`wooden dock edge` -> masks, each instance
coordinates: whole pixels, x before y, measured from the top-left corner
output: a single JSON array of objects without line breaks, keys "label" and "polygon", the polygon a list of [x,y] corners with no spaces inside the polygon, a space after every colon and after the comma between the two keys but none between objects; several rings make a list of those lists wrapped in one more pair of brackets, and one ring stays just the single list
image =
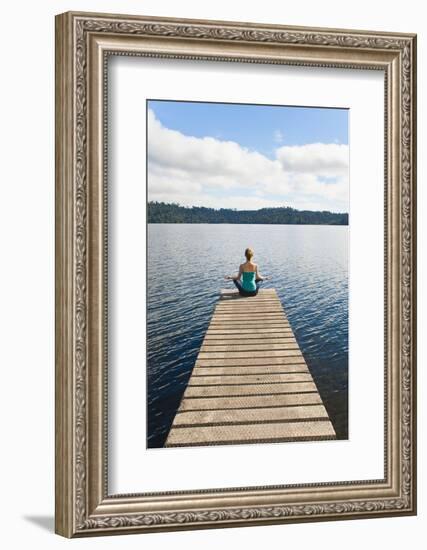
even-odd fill
[{"label": "wooden dock edge", "polygon": [[189,380],[165,443],[165,447],[179,447],[315,441],[325,441],[337,439],[335,431],[275,289],[261,289],[256,296],[243,297],[233,290],[223,289],[217,303]]}]

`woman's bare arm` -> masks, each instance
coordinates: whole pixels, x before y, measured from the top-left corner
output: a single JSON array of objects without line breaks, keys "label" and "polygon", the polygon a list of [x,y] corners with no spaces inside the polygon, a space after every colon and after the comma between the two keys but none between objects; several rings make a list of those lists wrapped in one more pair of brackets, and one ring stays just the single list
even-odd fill
[{"label": "woman's bare arm", "polygon": [[233,276],[225,276],[225,279],[230,280],[240,280],[242,272],[242,265],[239,266],[239,271],[237,275]]},{"label": "woman's bare arm", "polygon": [[239,271],[237,275],[236,276],[232,276],[232,279],[235,280],[240,280],[242,273],[242,265],[239,266]]},{"label": "woman's bare arm", "polygon": [[262,280],[260,281],[268,280],[271,278],[268,276],[263,276],[259,273],[258,266],[257,264],[256,266],[256,280]]}]

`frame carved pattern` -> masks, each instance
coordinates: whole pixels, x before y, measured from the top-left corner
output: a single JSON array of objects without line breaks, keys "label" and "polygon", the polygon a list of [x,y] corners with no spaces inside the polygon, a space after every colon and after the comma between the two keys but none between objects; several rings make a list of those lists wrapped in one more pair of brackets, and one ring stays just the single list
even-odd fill
[{"label": "frame carved pattern", "polygon": [[[123,532],[170,529],[270,523],[288,518],[298,521],[312,519],[335,519],[350,517],[374,517],[388,511],[392,515],[400,512],[415,513],[415,428],[414,424],[415,390],[415,256],[415,198],[414,194],[415,166],[415,40],[413,36],[345,31],[284,29],[263,27],[255,28],[244,24],[169,20],[83,14],[73,14],[74,112],[74,230],[73,318],[74,326],[73,354],[74,362],[73,413],[74,417],[73,466],[74,475],[73,528],[67,530],[66,536],[77,536]],[[155,512],[102,515],[91,514],[88,508],[87,463],[87,403],[88,387],[87,342],[88,286],[87,282],[88,196],[87,156],[88,152],[88,57],[88,38],[91,33],[144,37],[165,37],[250,43],[267,43],[306,46],[389,51],[398,54],[400,61],[400,203],[400,258],[401,346],[400,369],[401,382],[400,467],[401,490],[399,497],[373,499],[369,498],[344,502],[324,502],[278,506],[255,506],[189,511]],[[298,65],[360,68],[360,64],[296,61]],[[272,62],[268,61],[242,59],[243,62]],[[119,51],[115,55],[128,55]],[[209,57],[214,61],[222,58]]]}]

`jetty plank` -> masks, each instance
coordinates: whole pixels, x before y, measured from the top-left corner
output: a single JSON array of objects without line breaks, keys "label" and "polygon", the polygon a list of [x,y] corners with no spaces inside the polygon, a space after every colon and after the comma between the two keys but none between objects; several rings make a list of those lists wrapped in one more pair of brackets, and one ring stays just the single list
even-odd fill
[{"label": "jetty plank", "polygon": [[219,367],[195,367],[193,370],[193,376],[215,376],[239,374],[239,375],[252,374],[277,374],[296,373],[309,372],[307,366],[302,363],[296,365],[255,366]]},{"label": "jetty plank", "polygon": [[283,313],[283,310],[280,305],[278,305],[273,302],[259,302],[250,306],[241,306],[229,305],[216,308],[216,313],[221,314],[227,315],[235,313],[248,312],[254,313],[265,312],[270,312],[270,311],[274,313],[279,311]]},{"label": "jetty plank", "polygon": [[316,391],[316,387],[314,383],[309,382],[305,383],[290,383],[266,383],[212,386],[187,386],[184,394],[184,398],[199,397],[221,397],[245,395],[269,395],[289,393],[297,393],[312,392]]},{"label": "jetty plank", "polygon": [[224,334],[229,337],[235,337],[235,335],[240,335],[245,338],[252,337],[259,337],[259,335],[271,335],[276,333],[281,334],[285,336],[289,335],[294,336],[290,326],[283,328],[260,328],[248,329],[250,328],[242,329],[226,329],[228,330],[215,329],[211,327],[207,330],[206,334],[206,338],[208,339],[215,336],[219,334]]},{"label": "jetty plank", "polygon": [[272,365],[306,363],[301,353],[299,356],[268,357],[250,358],[238,358],[212,359],[198,358],[196,361],[196,366],[229,366]]},{"label": "jetty plank", "polygon": [[306,422],[278,422],[235,424],[216,426],[208,426],[177,428],[171,431],[168,438],[168,446],[179,446],[210,445],[215,444],[259,442],[276,442],[321,439],[335,439],[335,432],[329,419]]},{"label": "jetty plank", "polygon": [[203,345],[200,351],[205,353],[220,352],[241,352],[279,350],[286,350],[299,349],[298,343],[294,342],[276,343],[260,344],[260,343],[240,345],[236,344],[218,345]]},{"label": "jetty plank", "polygon": [[246,374],[214,376],[196,375],[194,373],[189,382],[189,386],[216,385],[249,384],[261,383],[292,382],[312,382],[311,374],[307,373],[299,373],[295,374],[291,373],[281,373],[279,374]]},{"label": "jetty plank", "polygon": [[328,415],[326,410],[323,405],[307,405],[307,406],[242,409],[232,410],[207,410],[180,412],[176,415],[175,426],[193,426],[210,424],[213,425],[246,423],[270,421],[309,420],[328,419]]},{"label": "jetty plank", "polygon": [[206,337],[202,347],[208,348],[214,346],[230,346],[235,345],[244,346],[267,345],[293,344],[297,341],[292,337],[276,337],[254,338],[222,338],[220,335],[216,338]]},{"label": "jetty plank", "polygon": [[211,322],[210,329],[218,331],[221,330],[245,330],[258,329],[261,327],[264,329],[274,329],[288,330],[291,328],[289,323],[279,318],[273,319],[264,319],[247,321],[235,318],[234,321],[229,321],[221,319],[212,319]]},{"label": "jetty plank", "polygon": [[191,375],[166,441],[165,447],[195,446],[204,445],[336,439],[336,434],[275,289],[261,289],[255,297],[241,297],[236,291],[222,290],[203,341]]},{"label": "jetty plank", "polygon": [[248,313],[253,314],[271,313],[274,314],[280,312],[284,316],[284,312],[280,305],[274,304],[271,302],[258,302],[248,307],[238,306],[228,306],[223,308],[215,309],[214,314],[223,315],[233,315],[234,313],[238,315],[246,314],[248,317]]},{"label": "jetty plank", "polygon": [[203,399],[199,398],[191,398],[183,399],[178,412],[193,410],[211,410],[234,409],[273,408],[278,407],[322,404],[320,396],[317,392],[302,394],[293,394],[265,395],[207,398]]},{"label": "jetty plank", "polygon": [[210,359],[218,359],[251,358],[284,357],[288,357],[301,355],[299,348],[295,349],[282,349],[278,350],[256,351],[232,351],[218,352],[200,351],[198,356],[199,360]]}]

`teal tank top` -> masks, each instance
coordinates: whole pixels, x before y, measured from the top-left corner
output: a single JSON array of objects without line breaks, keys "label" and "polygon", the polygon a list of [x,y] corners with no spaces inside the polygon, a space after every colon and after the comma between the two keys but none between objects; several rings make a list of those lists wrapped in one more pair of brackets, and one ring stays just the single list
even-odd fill
[{"label": "teal tank top", "polygon": [[255,282],[256,272],[242,272],[242,278],[243,276],[242,285],[243,289],[247,291],[254,291],[256,290],[256,286]]}]

